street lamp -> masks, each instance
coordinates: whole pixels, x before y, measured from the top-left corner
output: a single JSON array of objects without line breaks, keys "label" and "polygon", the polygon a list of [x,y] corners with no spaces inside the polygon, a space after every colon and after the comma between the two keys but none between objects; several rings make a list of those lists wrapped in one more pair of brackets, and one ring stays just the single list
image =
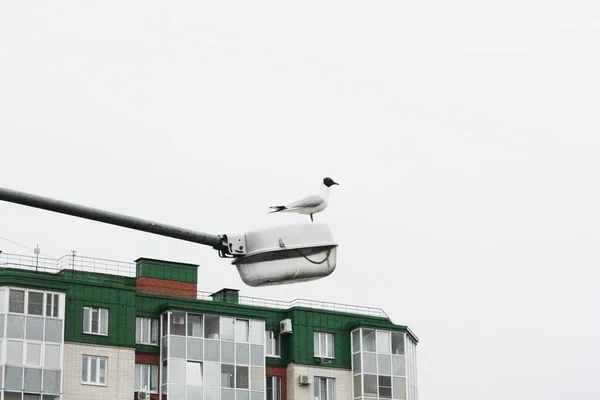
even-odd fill
[{"label": "street lamp", "polygon": [[254,287],[295,283],[315,280],[328,276],[334,271],[337,261],[337,245],[334,241],[328,225],[312,223],[268,228],[250,231],[240,234],[232,234],[214,235],[94,208],[36,195],[4,188],[0,188],[0,200],[105,223],[209,246],[216,250],[221,258],[233,258],[232,264],[236,266],[243,283]]}]

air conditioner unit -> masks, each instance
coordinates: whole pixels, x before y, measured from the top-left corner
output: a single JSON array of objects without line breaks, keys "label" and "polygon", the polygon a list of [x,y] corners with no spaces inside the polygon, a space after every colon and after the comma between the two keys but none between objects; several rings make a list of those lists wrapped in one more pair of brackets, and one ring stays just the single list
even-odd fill
[{"label": "air conditioner unit", "polygon": [[181,325],[185,324],[185,317],[181,316],[172,316],[172,323],[177,325]]},{"label": "air conditioner unit", "polygon": [[299,384],[302,385],[308,385],[310,384],[310,380],[308,375],[299,375]]},{"label": "air conditioner unit", "polygon": [[137,400],[150,400],[150,394],[149,392],[139,391],[137,394]]},{"label": "air conditioner unit", "polygon": [[280,334],[289,334],[293,333],[292,327],[292,323],[291,319],[285,319],[280,322]]}]

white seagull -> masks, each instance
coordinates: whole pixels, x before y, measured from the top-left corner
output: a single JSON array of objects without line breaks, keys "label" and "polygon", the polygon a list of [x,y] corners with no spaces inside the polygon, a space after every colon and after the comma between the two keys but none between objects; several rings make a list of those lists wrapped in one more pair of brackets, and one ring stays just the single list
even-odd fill
[{"label": "white seagull", "polygon": [[322,211],[327,207],[329,200],[329,188],[334,185],[340,185],[327,176],[323,180],[321,186],[320,194],[316,195],[308,196],[299,200],[285,205],[269,207],[274,210],[268,213],[283,212],[294,212],[306,215],[310,215],[311,221],[314,222],[313,215]]}]

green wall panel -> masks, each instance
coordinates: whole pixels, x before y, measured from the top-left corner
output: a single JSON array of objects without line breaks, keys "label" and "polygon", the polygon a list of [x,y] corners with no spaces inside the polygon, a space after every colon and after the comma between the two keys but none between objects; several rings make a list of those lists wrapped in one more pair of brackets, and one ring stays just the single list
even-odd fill
[{"label": "green wall panel", "polygon": [[[72,283],[67,293],[67,300],[65,330],[65,341],[99,344],[104,345],[133,347],[135,343],[135,293],[134,289],[100,287],[79,283]],[[83,309],[87,306],[108,308],[108,336],[103,336],[83,333]]]},{"label": "green wall panel", "polygon": [[135,347],[135,351],[141,353],[160,354],[160,346],[148,345],[136,344]]},{"label": "green wall panel", "polygon": [[191,283],[197,283],[197,273],[198,265],[180,263],[158,260],[143,258],[136,260],[136,277],[147,277]]}]

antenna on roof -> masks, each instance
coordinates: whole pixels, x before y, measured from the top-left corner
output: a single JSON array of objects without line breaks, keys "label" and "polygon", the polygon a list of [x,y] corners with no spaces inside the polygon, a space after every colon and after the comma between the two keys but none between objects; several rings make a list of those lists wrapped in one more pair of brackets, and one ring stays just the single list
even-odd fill
[{"label": "antenna on roof", "polygon": [[36,244],[36,248],[34,249],[34,253],[36,256],[36,272],[38,271],[39,259],[40,250],[39,245]]},{"label": "antenna on roof", "polygon": [[72,268],[74,271],[74,267],[75,261],[76,252],[75,250],[71,250],[72,256]]}]

